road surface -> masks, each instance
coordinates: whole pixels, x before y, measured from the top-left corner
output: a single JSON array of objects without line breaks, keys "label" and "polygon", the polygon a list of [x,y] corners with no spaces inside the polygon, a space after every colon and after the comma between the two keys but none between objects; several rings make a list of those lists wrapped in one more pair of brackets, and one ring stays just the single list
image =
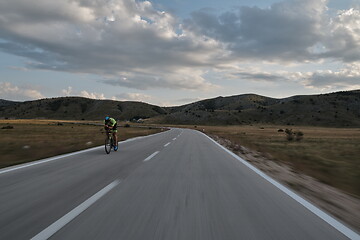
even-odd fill
[{"label": "road surface", "polygon": [[126,240],[149,239],[180,240],[203,239],[332,239],[359,239],[359,235],[337,222],[324,221],[316,211],[296,200],[297,196],[291,196],[272,182],[251,169],[203,134],[197,131],[181,129],[173,129],[167,132],[120,143],[118,151],[107,155],[102,147],[10,168],[0,170],[0,239],[122,239]]}]

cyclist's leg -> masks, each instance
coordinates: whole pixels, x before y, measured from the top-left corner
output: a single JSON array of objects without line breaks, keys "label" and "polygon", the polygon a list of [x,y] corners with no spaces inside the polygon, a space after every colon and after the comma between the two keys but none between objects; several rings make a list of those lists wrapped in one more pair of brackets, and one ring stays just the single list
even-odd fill
[{"label": "cyclist's leg", "polygon": [[117,146],[118,144],[117,130],[113,130],[113,137],[115,145]]},{"label": "cyclist's leg", "polygon": [[113,135],[114,141],[117,147],[118,144],[117,131],[117,123],[116,123],[113,129]]}]

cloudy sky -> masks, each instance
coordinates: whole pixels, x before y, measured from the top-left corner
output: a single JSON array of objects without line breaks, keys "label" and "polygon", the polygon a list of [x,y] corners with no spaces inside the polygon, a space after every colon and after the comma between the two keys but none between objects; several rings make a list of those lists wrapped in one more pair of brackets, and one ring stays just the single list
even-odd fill
[{"label": "cloudy sky", "polygon": [[80,96],[99,99],[136,100],[164,106],[179,105],[206,98],[251,93],[277,98],[303,94],[314,94],[345,90],[360,89],[360,0],[218,0],[76,0],[0,0],[0,98],[19,101],[61,96]]}]

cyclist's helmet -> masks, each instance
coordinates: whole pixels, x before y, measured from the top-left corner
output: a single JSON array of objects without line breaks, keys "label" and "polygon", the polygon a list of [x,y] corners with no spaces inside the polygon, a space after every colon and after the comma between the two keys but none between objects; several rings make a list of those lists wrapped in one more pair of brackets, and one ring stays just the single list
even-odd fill
[{"label": "cyclist's helmet", "polygon": [[106,116],[105,119],[105,121],[107,121],[111,118],[110,117]]}]

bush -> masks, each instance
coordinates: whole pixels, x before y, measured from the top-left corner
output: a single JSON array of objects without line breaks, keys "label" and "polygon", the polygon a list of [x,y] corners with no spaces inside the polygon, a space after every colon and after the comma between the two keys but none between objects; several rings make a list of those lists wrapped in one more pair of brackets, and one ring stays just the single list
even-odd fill
[{"label": "bush", "polygon": [[286,138],[288,141],[292,141],[294,138],[293,134],[294,136],[294,134],[292,130],[293,129],[287,129],[285,130]]},{"label": "bush", "polygon": [[304,135],[303,132],[299,131],[297,131],[295,135],[296,137],[296,141],[301,141],[302,140]]},{"label": "bush", "polygon": [[294,137],[296,141],[301,141],[303,139],[304,133],[300,131],[294,131],[291,129],[287,129],[285,130],[286,138],[289,142],[290,141],[294,140]]}]

